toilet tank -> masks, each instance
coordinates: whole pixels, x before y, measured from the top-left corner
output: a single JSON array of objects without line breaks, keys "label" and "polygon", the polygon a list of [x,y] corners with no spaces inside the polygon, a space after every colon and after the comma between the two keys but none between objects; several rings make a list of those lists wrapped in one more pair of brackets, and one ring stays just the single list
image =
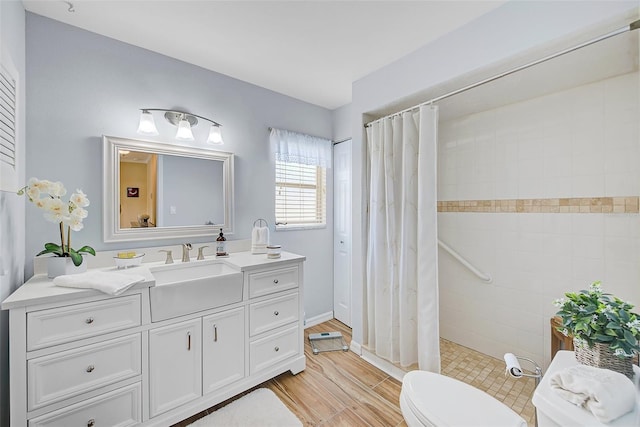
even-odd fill
[{"label": "toilet tank", "polygon": [[554,373],[578,364],[572,351],[558,351],[544,376],[534,393],[532,401],[535,407],[539,427],[577,427],[598,426],[619,427],[640,426],[640,391],[639,387],[640,373],[640,368],[634,364],[634,383],[636,387],[636,404],[634,410],[608,424],[601,423],[586,409],[577,406],[561,398],[550,386],[550,380]]}]

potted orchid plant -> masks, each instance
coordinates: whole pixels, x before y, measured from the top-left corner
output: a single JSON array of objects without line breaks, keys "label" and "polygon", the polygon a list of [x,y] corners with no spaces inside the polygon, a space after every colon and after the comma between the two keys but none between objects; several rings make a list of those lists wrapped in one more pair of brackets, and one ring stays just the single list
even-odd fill
[{"label": "potted orchid plant", "polygon": [[83,227],[83,219],[87,217],[89,212],[85,209],[90,203],[86,195],[80,189],[72,194],[67,203],[61,199],[66,195],[67,191],[62,183],[30,178],[26,186],[17,192],[18,195],[25,195],[40,209],[44,211],[45,220],[59,224],[60,244],[54,243],[46,243],[43,250],[35,256],[51,254],[55,257],[69,257],[77,268],[83,263],[83,254],[90,254],[95,256],[95,250],[89,246],[84,246],[77,250],[71,248],[71,231],[80,231]]}]

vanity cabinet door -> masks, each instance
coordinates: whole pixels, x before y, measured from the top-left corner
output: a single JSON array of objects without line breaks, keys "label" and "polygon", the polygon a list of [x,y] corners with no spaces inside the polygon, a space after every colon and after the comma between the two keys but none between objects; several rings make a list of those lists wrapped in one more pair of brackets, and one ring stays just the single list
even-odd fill
[{"label": "vanity cabinet door", "polygon": [[202,391],[201,362],[201,318],[149,330],[149,354],[150,416],[152,417],[167,411],[199,397]]},{"label": "vanity cabinet door", "polygon": [[245,350],[244,307],[235,309],[211,315],[203,318],[203,395],[245,377]]}]

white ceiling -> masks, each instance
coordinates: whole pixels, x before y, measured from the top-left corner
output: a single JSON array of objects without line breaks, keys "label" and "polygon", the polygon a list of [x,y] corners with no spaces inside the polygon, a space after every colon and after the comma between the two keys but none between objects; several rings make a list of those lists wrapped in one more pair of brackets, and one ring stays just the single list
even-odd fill
[{"label": "white ceiling", "polygon": [[71,0],[75,12],[69,12],[69,3],[57,0],[22,0],[26,10],[41,15],[218,72],[295,98],[331,109],[350,103],[352,82],[394,61],[435,39],[460,27],[506,2],[506,0],[381,1],[293,0],[286,1],[148,0]]}]

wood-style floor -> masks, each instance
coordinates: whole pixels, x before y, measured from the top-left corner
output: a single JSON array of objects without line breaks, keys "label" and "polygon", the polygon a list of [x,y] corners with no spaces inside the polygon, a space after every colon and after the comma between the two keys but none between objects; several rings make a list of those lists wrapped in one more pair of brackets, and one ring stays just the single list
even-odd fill
[{"label": "wood-style floor", "polygon": [[[271,389],[290,410],[307,426],[378,426],[382,427],[406,426],[399,407],[399,399],[401,383],[368,363],[352,352],[335,351],[313,354],[308,339],[308,334],[331,331],[340,331],[348,344],[351,339],[351,329],[335,320],[305,329],[305,353],[307,357],[306,370],[294,376],[287,372],[256,387],[265,387]],[[183,427],[241,396],[237,396],[173,426]]]},{"label": "wood-style floor", "polygon": [[[367,362],[352,352],[335,351],[313,354],[308,339],[309,333],[340,331],[348,344],[351,340],[351,329],[336,320],[332,320],[305,330],[305,353],[307,357],[306,370],[295,376],[287,372],[246,392],[179,423],[172,427],[184,427],[260,386],[271,389],[290,410],[307,426],[382,426],[387,427],[406,426],[399,407],[401,383]],[[505,362],[440,338],[442,374],[462,381],[484,391],[511,408],[525,419],[530,426],[535,425],[534,408],[530,400],[536,383],[531,379],[514,379],[504,375]]]}]

